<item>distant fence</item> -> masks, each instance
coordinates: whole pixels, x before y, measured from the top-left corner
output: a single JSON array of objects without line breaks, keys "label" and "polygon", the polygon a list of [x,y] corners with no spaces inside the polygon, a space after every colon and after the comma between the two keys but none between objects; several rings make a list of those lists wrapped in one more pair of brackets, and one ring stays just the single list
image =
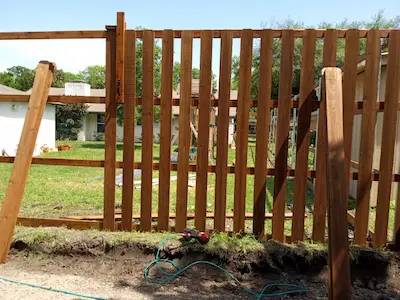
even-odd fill
[{"label": "distant fence", "polygon": [[[400,182],[400,174],[393,174],[393,164],[400,81],[400,32],[396,30],[323,30],[317,29],[295,30],[184,30],[180,31],[126,30],[124,14],[118,14],[117,26],[107,26],[105,31],[28,32],[20,33],[0,33],[0,40],[27,39],[73,39],[106,38],[106,97],[60,96],[49,96],[48,101],[66,103],[106,103],[105,144],[105,160],[92,160],[33,158],[32,164],[95,167],[104,167],[104,218],[102,222],[55,219],[20,218],[20,224],[41,226],[62,224],[71,227],[152,231],[152,170],[159,170],[159,193],[157,230],[169,230],[170,206],[170,171],[177,171],[176,225],[172,229],[178,232],[183,231],[187,224],[188,172],[196,172],[195,227],[200,230],[206,230],[207,178],[209,173],[216,173],[214,224],[214,230],[225,231],[227,174],[235,174],[233,228],[236,233],[245,231],[246,179],[249,174],[254,177],[253,234],[264,236],[266,205],[266,183],[268,175],[274,177],[272,224],[272,238],[281,241],[285,240],[284,232],[287,177],[294,177],[294,193],[291,241],[304,240],[305,203],[308,178],[315,178],[315,184],[312,240],[324,242],[326,233],[327,192],[326,179],[326,106],[323,99],[313,101],[316,41],[323,38],[323,67],[336,66],[336,52],[338,39],[345,39],[345,55],[343,71],[343,97],[345,165],[349,180],[358,180],[358,190],[354,228],[354,241],[358,244],[366,244],[369,215],[369,198],[372,181],[378,181],[378,199],[373,245],[380,246],[386,244],[390,197],[392,182]],[[197,162],[191,165],[188,159],[178,159],[178,163],[171,163],[171,122],[173,105],[179,107],[179,158],[188,158],[191,138],[190,119],[191,107],[196,107],[199,113],[197,151]],[[359,173],[350,172],[354,110],[362,110],[363,124],[361,134]],[[389,39],[389,51],[386,96],[377,102],[379,59],[381,39]],[[376,113],[379,109],[384,112],[382,149],[379,173],[371,173]],[[277,100],[271,99],[273,39],[281,39],[281,51],[279,96]],[[362,39],[366,39],[364,101],[356,102],[355,98],[359,44]],[[234,38],[240,39],[240,68],[237,101],[230,100],[232,61],[232,43]],[[302,39],[302,50],[299,100],[292,100],[292,88],[294,45],[295,39]],[[257,109],[255,167],[247,167],[249,112],[251,107]],[[291,108],[298,108],[295,169],[288,169],[288,145]],[[142,169],[140,225],[132,226],[133,208],[133,169]],[[259,97],[251,100],[250,95],[253,47],[255,38],[260,41]],[[199,97],[191,97],[193,39],[200,39],[200,84]],[[316,170],[309,170],[308,165],[311,113],[319,109],[318,132],[316,150]],[[180,99],[172,99],[174,39],[181,39]],[[155,38],[162,38],[161,98],[154,98],[154,50]],[[267,168],[270,108],[278,108],[275,141],[275,168]],[[230,107],[237,107],[235,166],[228,163],[228,131]],[[218,107],[216,165],[209,165],[210,107]],[[212,99],[210,93],[212,81],[212,43],[220,43],[220,67],[218,99]],[[161,106],[160,163],[153,163],[153,106]],[[142,161],[134,162],[135,105],[142,105]],[[124,126],[123,161],[116,161],[116,143],[117,107],[120,103],[124,105]],[[143,41],[143,83],[141,99],[136,97],[136,50],[137,38]],[[123,168],[122,214],[120,223],[115,220],[116,189],[115,184],[115,168]],[[29,102],[29,95],[0,95],[0,101]],[[395,229],[400,228],[400,206],[397,207]],[[13,157],[0,157],[0,162],[13,163]]]}]

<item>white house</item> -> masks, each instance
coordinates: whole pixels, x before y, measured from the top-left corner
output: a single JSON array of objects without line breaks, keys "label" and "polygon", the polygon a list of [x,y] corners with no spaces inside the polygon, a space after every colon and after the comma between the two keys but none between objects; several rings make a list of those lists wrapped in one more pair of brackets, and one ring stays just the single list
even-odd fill
[{"label": "white house", "polygon": [[[23,126],[28,105],[28,102],[0,102],[0,156],[15,156]],[[47,104],[44,113],[40,128],[39,130],[34,152],[35,156],[40,154],[44,148],[55,148],[55,104]],[[0,84],[0,94],[14,94],[25,95],[29,92],[23,92]]]}]

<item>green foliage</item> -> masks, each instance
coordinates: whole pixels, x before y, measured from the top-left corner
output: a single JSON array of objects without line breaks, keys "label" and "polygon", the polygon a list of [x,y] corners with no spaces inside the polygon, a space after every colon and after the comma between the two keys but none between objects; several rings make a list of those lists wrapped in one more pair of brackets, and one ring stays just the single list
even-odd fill
[{"label": "green foliage", "polygon": [[193,68],[192,71],[192,78],[195,79],[199,79],[200,77],[200,70],[197,68]]},{"label": "green foliage", "polygon": [[56,69],[56,70],[54,73],[52,87],[62,88],[64,87],[66,82],[70,82],[79,80],[81,79],[79,76],[79,75],[71,73],[72,72],[65,72],[61,69]]},{"label": "green foliage", "polygon": [[27,91],[32,87],[34,78],[35,71],[31,69],[21,66],[14,66],[9,68],[4,72],[0,72],[0,84],[1,84],[23,91]]},{"label": "green foliage", "polygon": [[79,132],[83,125],[82,119],[87,113],[87,104],[77,104],[75,103],[73,104],[60,105],[56,106],[56,135],[57,139],[66,140],[64,139],[72,140],[76,140]]},{"label": "green foliage", "polygon": [[94,66],[90,66],[85,69],[78,74],[77,77],[87,83],[90,84],[91,88],[96,89],[101,89],[105,88],[105,66],[95,65]]}]

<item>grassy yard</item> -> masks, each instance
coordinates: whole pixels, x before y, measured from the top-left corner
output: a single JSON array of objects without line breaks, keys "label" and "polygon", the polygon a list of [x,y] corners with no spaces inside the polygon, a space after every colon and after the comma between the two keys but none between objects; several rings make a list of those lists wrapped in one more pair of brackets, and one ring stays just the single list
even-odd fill
[{"label": "grassy yard", "polygon": [[[69,215],[101,215],[103,211],[103,168],[32,165],[21,210],[21,216],[50,217],[57,217]],[[59,142],[74,145],[74,150],[42,154],[41,157],[56,158],[87,159],[91,160],[104,159],[104,142]],[[4,196],[12,164],[0,164],[0,203]],[[233,212],[234,194],[234,174],[228,174],[227,185],[227,212]],[[215,174],[209,174],[208,180],[209,184],[207,203],[207,208],[210,212],[214,212]],[[252,174],[247,177],[246,212],[253,212],[253,188],[254,178]],[[271,213],[273,200],[273,177],[269,177],[267,181],[267,194],[266,209]],[[195,194],[195,187],[189,187],[188,198],[188,212],[194,212]],[[287,205],[291,204],[293,200],[294,184],[293,180],[289,177],[287,187]],[[140,214],[140,189],[134,189],[134,214]],[[175,212],[176,196],[176,181],[171,181],[171,212]],[[255,147],[254,142],[249,144],[248,159],[248,166],[254,166]],[[158,185],[153,185],[153,213],[157,213],[158,201]],[[306,235],[310,236],[312,228],[312,215],[306,219]],[[135,161],[141,161],[141,144],[135,144]],[[159,145],[155,144],[153,148],[154,154],[154,162],[159,162]],[[232,164],[235,157],[235,149],[229,149],[228,158],[228,164]],[[308,208],[312,210],[313,196],[308,192],[306,201]],[[117,144],[117,160],[122,160],[122,143]],[[117,208],[121,202],[121,188],[117,186]],[[286,233],[290,235],[291,221],[287,220],[285,224]],[[251,221],[246,221],[246,229],[251,232]],[[270,233],[271,221],[266,220],[266,228]],[[158,171],[153,171],[153,178],[158,177]],[[213,220],[208,220],[208,226],[213,227]],[[394,209],[391,209],[391,220],[394,215]],[[273,152],[270,157],[273,164]],[[232,225],[227,221],[228,228]],[[176,175],[176,172],[171,172],[171,175]],[[392,219],[389,225],[393,227]],[[116,171],[121,174],[121,169]],[[101,179],[90,180],[99,177]],[[371,222],[375,217],[371,216]],[[175,145],[172,150],[176,149]],[[191,181],[195,181],[194,177]]]}]

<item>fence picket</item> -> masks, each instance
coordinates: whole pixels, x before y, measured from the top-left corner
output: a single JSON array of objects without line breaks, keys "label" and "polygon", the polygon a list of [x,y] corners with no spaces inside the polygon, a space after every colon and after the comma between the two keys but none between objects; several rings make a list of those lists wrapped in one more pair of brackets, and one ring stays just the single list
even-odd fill
[{"label": "fence picket", "polygon": [[143,36],[143,77],[142,96],[143,100],[142,105],[142,149],[143,149],[142,153],[141,196],[141,210],[140,231],[151,231],[152,197],[152,182],[153,144],[153,118],[154,78],[154,32],[150,30],[145,30]]},{"label": "fence picket", "polygon": [[346,43],[344,64],[343,73],[343,108],[344,142],[345,163],[346,183],[346,199],[348,199],[349,193],[349,187],[351,159],[352,138],[353,134],[354,112],[355,112],[354,103],[356,97],[357,68],[359,47],[359,33],[357,29],[349,29],[346,34]]},{"label": "fence picket", "polygon": [[105,151],[104,174],[104,229],[114,231],[115,229],[115,219],[114,221],[116,190],[115,186],[116,158],[116,141],[117,112],[116,93],[116,33],[115,29],[107,30],[106,49],[106,94],[105,129]]},{"label": "fence picket", "polygon": [[180,89],[179,125],[179,139],[178,162],[177,194],[176,205],[176,225],[175,229],[177,232],[181,232],[185,229],[187,220],[188,182],[189,160],[190,138],[191,134],[190,125],[191,101],[192,89],[192,52],[193,40],[191,31],[186,30],[182,32],[181,44],[182,42],[181,51]]},{"label": "fence picket", "polygon": [[212,90],[212,73],[211,69],[212,65],[212,31],[201,31],[200,68],[199,106],[198,138],[197,145],[197,159],[196,182],[195,222],[195,228],[204,232],[206,225],[207,187],[209,148],[209,134],[210,112],[210,103]]},{"label": "fence picket", "polygon": [[364,83],[364,104],[362,114],[362,126],[361,130],[359,175],[358,179],[356,209],[354,235],[354,242],[359,245],[364,245],[366,242],[366,237],[369,224],[369,217],[370,195],[372,180],[371,172],[373,160],[374,140],[376,117],[376,105],[378,89],[378,84],[380,57],[380,38],[378,30],[370,30],[367,35],[367,42],[366,59]]},{"label": "fence picket", "polygon": [[[316,172],[318,176],[315,181],[314,204],[313,232],[312,239],[319,242],[324,242],[325,238],[326,215],[327,209],[327,197],[326,174],[326,158],[325,153],[327,152],[326,137],[326,108],[325,95],[321,95],[318,122],[317,150],[316,155]],[[333,29],[328,29],[325,33],[324,37],[323,58],[323,67],[336,67],[336,61],[337,37],[337,31]]]},{"label": "fence picket", "polygon": [[390,206],[393,170],[394,152],[396,136],[396,128],[399,102],[400,98],[400,31],[392,31],[389,35],[389,50],[387,68],[385,104],[382,133],[384,133],[384,138],[382,138],[380,164],[378,191],[378,200],[376,210],[375,232],[374,239],[374,246],[379,247],[383,246],[387,240],[388,222]]},{"label": "fence picket", "polygon": [[275,161],[274,194],[272,229],[272,238],[278,241],[284,242],[284,216],[286,205],[286,190],[288,145],[290,118],[290,103],[292,92],[293,64],[294,52],[294,34],[292,30],[285,30],[282,34],[282,44],[280,68],[279,90],[278,99],[278,109],[277,132],[276,138]]},{"label": "fence picket", "polygon": [[292,232],[292,242],[297,241],[302,241],[304,237],[304,225],[305,203],[307,184],[308,159],[310,140],[310,130],[312,106],[312,99],[314,88],[314,66],[316,39],[316,35],[315,30],[311,29],[304,32],[301,69],[300,82],[300,91],[298,125],[297,134],[296,163],[295,185],[293,207]]},{"label": "fence picket", "polygon": [[253,207],[254,211],[253,228],[253,233],[258,236],[264,236],[265,205],[266,197],[267,173],[268,139],[269,133],[270,113],[269,104],[271,96],[273,39],[271,30],[264,30],[261,34],[260,63],[259,78],[259,92],[257,108],[256,146],[255,163],[254,188],[254,203]]},{"label": "fence picket", "polygon": [[134,162],[135,114],[136,82],[136,36],[135,31],[126,32],[125,68],[124,81],[125,90],[124,97],[124,113],[123,158],[124,165],[123,166],[122,208],[121,229],[131,231],[132,229],[133,201],[133,184]]},{"label": "fence picket", "polygon": [[160,153],[159,182],[158,219],[158,230],[168,230],[169,226],[170,194],[170,165],[171,155],[172,113],[172,96],[173,74],[173,48],[174,40],[172,30],[163,30],[162,49],[162,66],[161,89],[161,102],[160,125]]},{"label": "fence picket", "polygon": [[226,198],[228,151],[228,136],[230,91],[231,81],[232,53],[232,34],[229,32],[224,32],[221,36],[220,73],[218,95],[217,145],[216,164],[215,205],[215,213],[214,228],[219,231],[225,231]]},{"label": "fence picket", "polygon": [[251,30],[246,29],[242,31],[240,57],[239,82],[238,98],[236,139],[235,178],[234,207],[234,231],[239,232],[244,231],[245,225],[245,214],[246,192],[246,176],[248,145],[248,138],[250,99],[251,77],[252,57],[253,35]]}]

